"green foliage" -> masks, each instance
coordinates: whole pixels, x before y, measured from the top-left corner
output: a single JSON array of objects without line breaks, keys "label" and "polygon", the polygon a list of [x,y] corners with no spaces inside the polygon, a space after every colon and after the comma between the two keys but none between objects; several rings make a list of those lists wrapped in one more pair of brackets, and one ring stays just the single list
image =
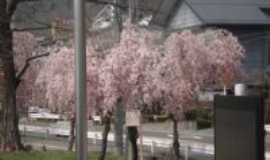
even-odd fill
[{"label": "green foliage", "polygon": [[201,129],[210,128],[212,125],[213,118],[213,114],[211,110],[207,108],[201,107],[197,107],[185,113],[185,116],[186,120],[192,121],[196,121],[197,123],[197,129]]},{"label": "green foliage", "polygon": [[211,120],[201,119],[197,119],[197,129],[202,129],[211,128],[212,124],[212,121]]},{"label": "green foliage", "polygon": [[196,116],[197,121],[198,119],[202,119],[211,120],[213,116],[211,110],[208,108],[201,107],[197,107],[195,110]]},{"label": "green foliage", "polygon": [[143,118],[145,122],[161,122],[159,123],[165,122],[169,119],[168,115],[144,115],[144,117]]},{"label": "green foliage", "polygon": [[207,108],[199,107],[196,110],[196,115],[197,129],[203,129],[210,128],[212,125],[213,118],[213,114],[211,110]]},{"label": "green foliage", "polygon": [[[75,158],[75,154],[74,152],[60,151],[49,151],[45,152],[39,151],[33,151],[31,152],[0,152],[0,160],[74,160]],[[111,153],[107,153],[106,160],[121,160],[121,158],[120,158],[115,155]],[[97,160],[98,154],[96,153],[91,153],[93,152],[89,153],[89,160]]]},{"label": "green foliage", "polygon": [[185,119],[188,121],[195,121],[197,116],[197,110],[195,109],[191,109],[193,110],[190,110],[184,113]]},{"label": "green foliage", "polygon": [[213,115],[212,116],[212,112],[209,108],[201,107],[196,107],[184,113],[186,120],[190,120],[193,121],[191,120],[204,119],[210,119],[208,120],[212,119]]},{"label": "green foliage", "polygon": [[168,120],[168,116],[166,115],[154,115],[153,117],[156,122],[164,122]]}]

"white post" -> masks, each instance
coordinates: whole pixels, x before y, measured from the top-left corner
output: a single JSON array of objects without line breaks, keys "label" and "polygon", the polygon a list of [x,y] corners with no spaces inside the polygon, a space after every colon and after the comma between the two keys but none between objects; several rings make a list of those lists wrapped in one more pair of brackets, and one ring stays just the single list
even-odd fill
[{"label": "white post", "polygon": [[49,129],[47,127],[46,132],[46,139],[48,139],[49,135]]},{"label": "white post", "polygon": [[188,160],[189,158],[190,147],[188,146],[186,146],[185,149],[185,160]]},{"label": "white post", "polygon": [[150,147],[152,148],[150,148],[152,156],[154,156],[155,150],[155,142],[153,141],[152,140],[151,145]]},{"label": "white post", "polygon": [[140,160],[143,160],[143,134],[142,123],[140,123],[139,128],[139,134],[140,146],[139,150],[140,148]]},{"label": "white post", "polygon": [[97,140],[98,138],[97,133],[94,134],[93,143],[96,144],[97,144]]},{"label": "white post", "polygon": [[227,89],[226,85],[223,85],[223,95],[227,95]]},{"label": "white post", "polygon": [[24,124],[23,129],[23,135],[26,136],[26,128]]}]

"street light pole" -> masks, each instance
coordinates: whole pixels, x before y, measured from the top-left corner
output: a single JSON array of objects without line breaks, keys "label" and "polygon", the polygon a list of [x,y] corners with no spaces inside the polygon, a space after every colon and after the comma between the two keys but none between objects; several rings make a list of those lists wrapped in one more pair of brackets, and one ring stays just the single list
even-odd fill
[{"label": "street light pole", "polygon": [[76,160],[87,160],[87,118],[86,95],[86,49],[85,26],[85,0],[74,0],[74,24],[75,30],[74,28],[75,44],[75,74],[76,80],[75,78],[76,96]]}]

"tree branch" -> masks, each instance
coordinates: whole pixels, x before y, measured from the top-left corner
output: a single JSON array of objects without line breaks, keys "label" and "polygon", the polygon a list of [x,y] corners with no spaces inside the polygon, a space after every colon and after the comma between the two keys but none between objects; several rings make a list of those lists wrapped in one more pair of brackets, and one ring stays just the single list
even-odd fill
[{"label": "tree branch", "polygon": [[21,71],[17,74],[16,78],[15,82],[16,80],[15,89],[16,87],[16,90],[19,85],[21,81],[22,76],[26,73],[27,69],[29,68],[31,64],[30,62],[36,59],[41,58],[47,56],[49,56],[49,53],[48,52],[40,55],[33,56],[29,58],[27,58],[24,66]]},{"label": "tree branch", "polygon": [[118,8],[122,9],[126,9],[128,7],[126,5],[122,5],[112,2],[108,1],[94,0],[87,0],[85,1],[97,4],[106,5],[111,5]]},{"label": "tree branch", "polygon": [[73,31],[72,28],[57,26],[51,27],[53,26],[48,26],[46,27],[37,27],[21,28],[12,28],[12,31],[15,32],[21,32],[32,31],[47,30],[54,28],[55,29],[63,31],[68,31],[72,32]]},{"label": "tree branch", "polygon": [[[128,9],[129,7],[129,5],[127,4],[121,4],[109,1],[101,0],[85,0],[88,2],[97,4],[106,5],[111,5],[117,8],[124,10],[124,9]],[[157,12],[162,13],[162,12],[156,9],[154,9],[143,7],[136,6],[135,9],[142,11],[155,12]]]},{"label": "tree branch", "polygon": [[28,28],[13,28],[12,31],[15,32],[19,32],[32,31],[43,30],[47,30],[51,28],[52,27],[32,27],[34,28],[30,27]]}]

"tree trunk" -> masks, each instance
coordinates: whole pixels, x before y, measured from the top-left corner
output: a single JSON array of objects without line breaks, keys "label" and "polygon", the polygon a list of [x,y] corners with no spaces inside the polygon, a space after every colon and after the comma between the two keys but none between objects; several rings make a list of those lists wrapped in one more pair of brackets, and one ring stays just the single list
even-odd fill
[{"label": "tree trunk", "polygon": [[70,133],[68,147],[68,151],[72,151],[74,145],[75,137],[75,117],[73,114],[72,117],[70,119]]},{"label": "tree trunk", "polygon": [[99,158],[99,160],[105,160],[105,159],[107,148],[108,135],[111,128],[110,126],[111,124],[111,117],[110,115],[106,115],[104,118],[104,129],[102,135],[103,136],[100,155]]},{"label": "tree trunk", "polygon": [[176,117],[172,116],[171,117],[173,124],[173,148],[176,159],[176,160],[180,160],[180,145],[179,140],[178,125],[178,121],[174,118]]},{"label": "tree trunk", "polygon": [[118,100],[117,105],[115,112],[114,127],[115,145],[117,154],[119,155],[123,155],[123,144],[124,146],[123,139],[124,125],[125,117],[125,113],[121,100]]},{"label": "tree trunk", "polygon": [[129,141],[131,145],[131,156],[128,157],[131,157],[131,160],[138,160],[138,148],[137,144],[138,132],[137,127],[129,127],[127,128],[128,130],[128,135]]},{"label": "tree trunk", "polygon": [[20,150],[24,148],[21,142],[21,138],[19,133],[18,124],[18,116],[16,108],[16,91],[15,89],[16,77],[14,65],[14,60],[12,47],[12,32],[10,28],[10,23],[11,19],[3,9],[0,4],[0,21],[0,36],[0,63],[1,67],[0,80],[0,145],[0,150],[14,150],[18,149]]}]

